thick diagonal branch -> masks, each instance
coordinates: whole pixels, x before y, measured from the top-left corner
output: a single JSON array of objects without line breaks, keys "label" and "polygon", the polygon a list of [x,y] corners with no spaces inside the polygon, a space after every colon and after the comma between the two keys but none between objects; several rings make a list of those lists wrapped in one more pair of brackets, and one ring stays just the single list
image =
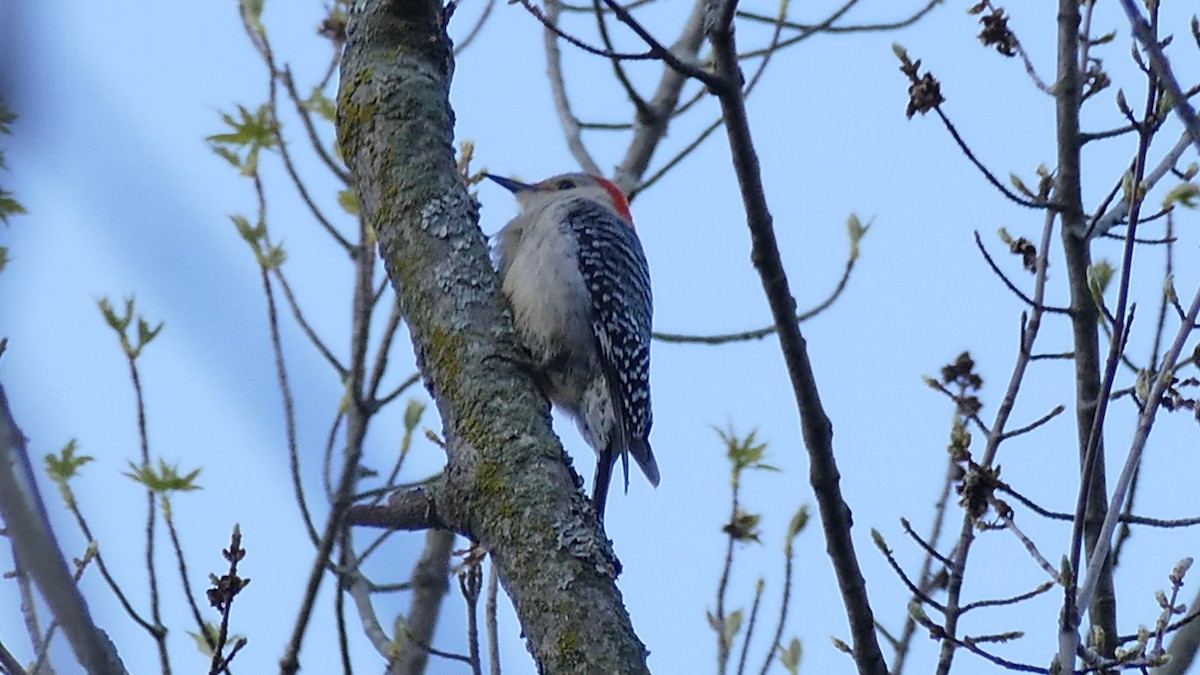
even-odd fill
[{"label": "thick diagonal branch", "polygon": [[451,527],[468,535],[489,550],[512,601],[540,673],[646,672],[646,650],[634,633],[613,579],[619,566],[575,482],[576,478],[549,427],[548,406],[521,364],[526,357],[515,337],[477,221],[476,204],[459,177],[452,148],[453,114],[447,101],[453,62],[439,0],[377,1],[354,3],[342,65],[338,121],[339,142],[350,169],[364,217],[377,235],[385,265],[405,315],[423,376],[441,415],[448,458],[444,490],[438,491],[436,513]]}]

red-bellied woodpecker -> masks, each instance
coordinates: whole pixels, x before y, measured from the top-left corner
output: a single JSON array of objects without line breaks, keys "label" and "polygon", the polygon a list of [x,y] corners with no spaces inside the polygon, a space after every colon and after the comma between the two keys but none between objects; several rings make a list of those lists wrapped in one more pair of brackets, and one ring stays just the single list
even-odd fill
[{"label": "red-bellied woodpecker", "polygon": [[489,174],[489,178],[514,193],[522,211],[498,233],[495,252],[503,292],[509,302],[517,332],[531,354],[538,381],[547,397],[575,420],[583,438],[598,454],[592,499],[601,520],[613,469],[620,457],[628,489],[628,457],[631,453],[652,485],[659,485],[659,471],[648,441],[652,421],[649,382],[649,357],[652,304],[648,265],[634,229],[626,197],[616,185],[603,178],[575,172],[528,184]]}]

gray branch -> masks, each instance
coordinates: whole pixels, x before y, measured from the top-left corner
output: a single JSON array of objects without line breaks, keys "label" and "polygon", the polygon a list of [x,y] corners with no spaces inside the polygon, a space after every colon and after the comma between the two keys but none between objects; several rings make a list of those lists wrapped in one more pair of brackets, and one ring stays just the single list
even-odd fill
[{"label": "gray branch", "polygon": [[79,592],[51,528],[33,473],[24,438],[11,414],[4,391],[0,386],[0,515],[20,560],[20,565],[34,580],[48,606],[65,633],[79,663],[90,673],[107,675],[127,673],[106,634],[93,623],[87,604]]},{"label": "gray branch", "polygon": [[548,406],[522,364],[528,358],[515,337],[477,221],[477,208],[458,174],[453,153],[453,115],[447,99],[453,64],[439,0],[363,1],[352,5],[339,94],[338,135],[365,218],[377,235],[385,265],[405,314],[420,368],[441,415],[448,459],[444,488],[436,493],[436,512],[453,530],[464,532],[489,551],[514,605],[539,673],[647,672],[645,648],[634,633],[613,580],[620,567],[549,426]]},{"label": "gray branch", "polygon": [[442,601],[449,588],[449,561],[455,537],[455,533],[445,530],[432,529],[426,532],[424,549],[414,568],[412,579],[413,592],[408,614],[405,618],[405,631],[396,635],[399,644],[397,655],[389,670],[390,675],[420,675],[425,673],[429,654],[428,647],[432,645]]}]

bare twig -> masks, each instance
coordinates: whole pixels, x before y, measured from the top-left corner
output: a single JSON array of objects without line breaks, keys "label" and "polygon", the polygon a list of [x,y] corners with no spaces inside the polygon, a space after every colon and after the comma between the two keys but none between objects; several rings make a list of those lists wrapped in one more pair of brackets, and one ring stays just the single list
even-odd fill
[{"label": "bare twig", "polygon": [[1190,104],[1186,94],[1176,78],[1156,36],[1156,32],[1142,15],[1133,0],[1118,0],[1125,12],[1137,39],[1149,55],[1152,67],[1159,80],[1170,95],[1173,108],[1187,130],[1193,145],[1200,151],[1200,118]]},{"label": "bare twig", "polygon": [[79,662],[88,672],[121,674],[126,673],[113,646],[96,626],[67,566],[65,557],[58,546],[36,481],[24,437],[14,419],[4,389],[0,385],[0,514],[14,548],[20,551],[21,564],[40,589],[43,598],[56,620],[60,623]]},{"label": "bare twig", "polygon": [[[761,328],[733,333],[706,335],[699,335],[656,332],[652,334],[655,340],[671,343],[692,343],[713,345],[761,339],[777,332],[778,328],[775,324]],[[809,320],[831,306],[845,290],[858,257],[848,256],[842,275],[833,291],[817,306],[795,316],[794,321],[798,324]]]},{"label": "bare twig", "polygon": [[[816,24],[800,24],[792,22],[784,23],[785,27],[800,30],[800,34],[782,41],[777,47],[783,48],[805,39],[816,33],[850,33],[889,31],[912,26],[944,1],[942,0],[930,0],[921,8],[907,17],[896,21],[879,23],[838,26],[831,25],[859,1],[857,0],[848,0],[846,4],[837,10],[827,19]],[[774,21],[769,17],[740,10],[737,15],[760,21]],[[761,55],[761,50],[744,52],[739,58],[748,58]]]},{"label": "bare twig", "polygon": [[497,602],[498,596],[498,576],[495,564],[489,564],[487,595],[485,602],[485,629],[488,643],[489,661],[489,675],[500,675],[500,655],[499,650]]},{"label": "bare twig", "polygon": [[719,89],[738,86],[738,79],[724,79],[691,63],[686,62],[673,51],[662,44],[630,14],[628,10],[615,0],[602,0],[620,21],[625,24],[639,36],[647,45],[650,49],[650,54],[681,74],[699,81],[715,91]]},{"label": "bare twig", "polygon": [[[982,242],[981,236],[977,230],[974,233],[974,239],[977,247],[994,273],[1004,284],[1009,290],[1026,304],[1033,308],[1034,301],[1018,288],[998,266]],[[1065,308],[1053,307],[1044,307],[1043,310],[1049,313],[1068,314],[1069,310]]]},{"label": "bare twig", "polygon": [[611,59],[628,60],[648,60],[658,58],[653,50],[641,53],[628,53],[614,52],[591,45],[564,31],[535,5],[529,0],[517,0],[523,7],[549,30],[567,42],[589,53]]},{"label": "bare twig", "polygon": [[545,19],[547,23],[543,37],[544,48],[547,56],[548,77],[555,106],[569,149],[575,159],[586,172],[598,175],[603,174],[582,142],[579,120],[574,114],[567,97],[565,79],[563,75],[561,53],[558,42],[558,33],[556,29],[561,4],[556,0],[545,0],[546,10]]},{"label": "bare twig", "polygon": [[474,25],[468,33],[455,45],[454,52],[455,56],[461,54],[473,41],[478,35],[489,18],[495,4],[495,0],[487,0],[486,4],[481,12],[479,17]]},{"label": "bare twig", "polygon": [[850,625],[855,663],[862,675],[887,673],[874,627],[875,623],[850,534],[849,510],[842,497],[836,463],[832,449],[832,425],[822,406],[803,336],[794,319],[794,301],[776,242],[741,88],[736,86],[739,76],[736,42],[732,25],[736,2],[725,0],[716,6],[709,34],[713,49],[717,86],[710,84],[720,101],[752,242],[752,261],[759,273],[779,334],[780,345],[791,380],[810,461],[810,480],[816,496],[827,543],[827,550],[833,564]]},{"label": "bare twig", "polygon": [[[1022,321],[1018,353],[1010,379],[996,413],[979,465],[985,467],[992,466],[1026,372],[1033,359],[1032,354],[1043,316],[1048,265],[1047,256],[1055,219],[1052,212],[1047,211],[1035,261],[1035,284],[1032,307],[1027,319]],[[969,513],[964,513],[956,549],[949,567],[944,634],[947,639],[943,640],[936,671],[940,675],[945,675],[950,671],[955,651],[960,643],[957,637],[957,626],[961,611],[961,597],[967,560],[974,540],[975,526],[974,520]]]}]

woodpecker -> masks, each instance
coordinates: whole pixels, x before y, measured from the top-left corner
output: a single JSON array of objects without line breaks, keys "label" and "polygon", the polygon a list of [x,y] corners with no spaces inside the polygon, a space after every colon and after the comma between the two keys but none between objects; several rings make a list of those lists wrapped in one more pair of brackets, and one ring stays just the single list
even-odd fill
[{"label": "woodpecker", "polygon": [[602,521],[613,469],[620,458],[628,491],[628,458],[631,454],[651,484],[659,485],[659,471],[648,440],[652,420],[649,381],[649,351],[651,335],[652,301],[648,266],[623,192],[608,179],[582,173],[570,173],[529,184],[490,174],[486,176],[515,194],[521,212],[497,234],[494,254],[504,294],[510,306],[518,335],[532,356],[538,382],[548,399],[574,419],[583,438],[598,455],[592,501]]}]

